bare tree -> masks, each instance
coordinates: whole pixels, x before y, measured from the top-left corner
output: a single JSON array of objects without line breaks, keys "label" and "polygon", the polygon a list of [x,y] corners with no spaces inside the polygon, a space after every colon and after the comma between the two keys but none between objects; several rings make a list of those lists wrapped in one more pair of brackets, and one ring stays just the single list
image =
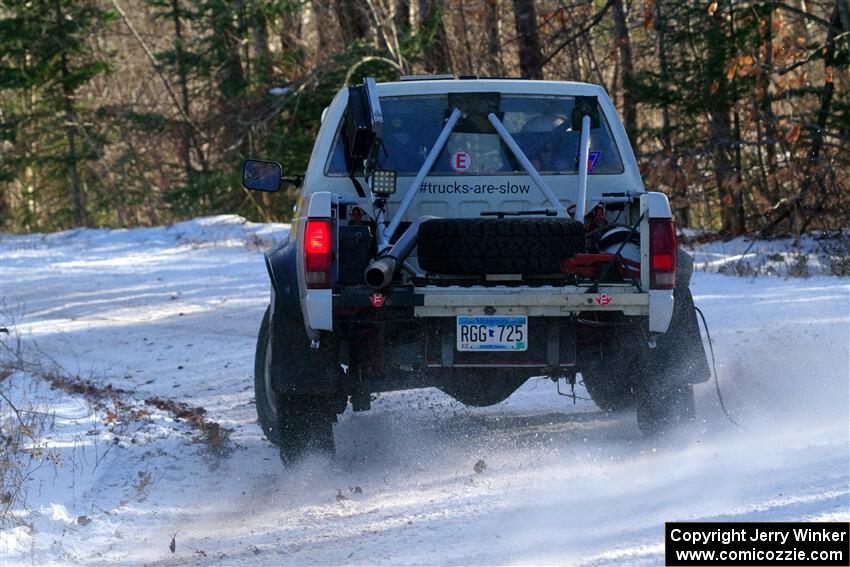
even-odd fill
[{"label": "bare tree", "polygon": [[733,145],[732,129],[730,116],[732,109],[732,101],[726,74],[726,68],[728,61],[728,48],[724,25],[724,10],[718,10],[709,16],[706,34],[707,46],[706,70],[707,74],[705,81],[709,90],[708,105],[710,140],[713,156],[713,172],[721,203],[721,214],[723,229],[730,234],[740,232],[736,222],[735,209],[733,205],[735,186],[735,177],[730,149]]},{"label": "bare tree", "polygon": [[427,44],[424,50],[424,61],[426,73],[440,73],[453,72],[453,69],[448,40],[443,21],[442,3],[437,0],[418,0],[419,22],[420,30],[424,29],[428,31]]},{"label": "bare tree", "polygon": [[491,76],[505,76],[505,68],[502,56],[501,32],[500,4],[499,0],[484,0],[484,21],[483,25],[487,39],[486,64],[485,68]]},{"label": "bare tree", "polygon": [[534,0],[513,0],[513,4],[518,45],[520,72],[523,77],[534,79],[543,79],[542,69],[543,63],[540,40],[537,25],[537,15]]},{"label": "bare tree", "polygon": [[623,122],[626,130],[633,143],[636,139],[637,121],[636,105],[631,92],[631,84],[633,79],[634,69],[632,57],[632,51],[626,15],[623,4],[623,0],[615,0],[612,6],[612,14],[614,22],[615,40],[619,51],[620,71],[620,81],[622,96],[622,104]]},{"label": "bare tree", "polygon": [[346,46],[357,40],[370,40],[372,37],[372,30],[366,10],[366,3],[355,0],[334,0],[334,7],[342,32],[342,37]]}]

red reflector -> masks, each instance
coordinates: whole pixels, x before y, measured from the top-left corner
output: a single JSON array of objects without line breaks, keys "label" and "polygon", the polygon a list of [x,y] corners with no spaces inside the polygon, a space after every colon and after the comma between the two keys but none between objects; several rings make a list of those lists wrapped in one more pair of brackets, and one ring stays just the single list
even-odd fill
[{"label": "red reflector", "polygon": [[669,219],[650,219],[649,224],[650,248],[650,289],[674,289],[677,258],[677,242],[674,222]]},{"label": "red reflector", "polygon": [[330,221],[321,220],[319,221],[307,221],[305,233],[305,251],[309,254],[328,254],[331,248],[330,235]]}]

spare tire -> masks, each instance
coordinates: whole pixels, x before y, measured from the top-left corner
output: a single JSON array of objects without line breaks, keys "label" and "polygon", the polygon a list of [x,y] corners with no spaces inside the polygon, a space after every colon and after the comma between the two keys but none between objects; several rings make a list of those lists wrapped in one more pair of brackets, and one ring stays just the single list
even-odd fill
[{"label": "spare tire", "polygon": [[474,275],[481,274],[511,274],[538,275],[559,273],[561,261],[585,251],[585,232],[582,222],[567,218],[521,218],[501,219],[487,218],[483,219],[432,219],[420,224],[418,241],[418,263],[423,270],[438,274]]}]

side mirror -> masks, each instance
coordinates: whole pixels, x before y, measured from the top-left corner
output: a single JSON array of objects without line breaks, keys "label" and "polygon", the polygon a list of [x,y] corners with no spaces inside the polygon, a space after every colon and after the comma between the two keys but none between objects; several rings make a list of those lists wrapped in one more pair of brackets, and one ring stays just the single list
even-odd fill
[{"label": "side mirror", "polygon": [[269,192],[278,192],[281,186],[282,168],[278,162],[248,159],[243,162],[242,183],[246,189]]}]

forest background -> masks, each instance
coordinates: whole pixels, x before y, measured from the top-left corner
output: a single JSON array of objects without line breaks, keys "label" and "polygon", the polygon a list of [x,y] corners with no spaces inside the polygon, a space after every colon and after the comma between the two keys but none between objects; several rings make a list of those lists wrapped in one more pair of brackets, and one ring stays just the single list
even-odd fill
[{"label": "forest background", "polygon": [[304,173],[323,109],[342,85],[360,83],[365,75],[392,81],[401,75],[429,73],[583,81],[601,84],[611,96],[632,139],[647,187],[667,193],[680,226],[709,229],[724,234],[799,234],[810,229],[833,230],[850,226],[850,66],[850,10],[848,0],[718,1],[680,0],[127,0],[0,0],[0,232],[52,231],[80,226],[126,227],[166,224],[201,215],[232,212],[253,220],[288,221],[299,190],[293,186],[283,195],[251,195],[240,186],[240,163],[249,156],[280,160],[288,176]]}]

